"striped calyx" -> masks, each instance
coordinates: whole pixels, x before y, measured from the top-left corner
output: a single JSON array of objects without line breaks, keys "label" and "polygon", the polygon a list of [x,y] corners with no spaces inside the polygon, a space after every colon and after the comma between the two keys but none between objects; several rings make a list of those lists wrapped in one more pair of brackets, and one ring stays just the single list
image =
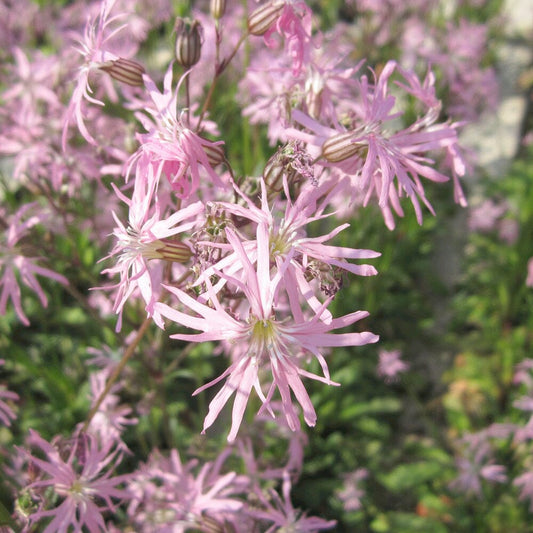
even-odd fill
[{"label": "striped calyx", "polygon": [[111,60],[102,64],[99,68],[107,73],[116,80],[131,86],[143,86],[143,75],[145,71],[144,67],[138,62],[132,60],[121,58],[116,59],[118,60]]}]

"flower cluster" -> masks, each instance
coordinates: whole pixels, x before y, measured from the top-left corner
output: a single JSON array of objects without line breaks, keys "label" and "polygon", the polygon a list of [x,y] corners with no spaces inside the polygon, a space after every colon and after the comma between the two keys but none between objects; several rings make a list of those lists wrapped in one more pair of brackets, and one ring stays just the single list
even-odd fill
[{"label": "flower cluster", "polygon": [[[89,378],[91,414],[70,440],[57,437],[49,442],[33,429],[17,460],[27,465],[18,519],[28,531],[115,531],[107,516],[124,503],[124,519],[135,531],[316,531],[333,528],[336,521],[310,517],[293,506],[289,495],[303,467],[303,421],[313,427],[318,419],[309,380],[337,387],[329,362],[332,348],[355,348],[378,342],[378,336],[359,323],[370,315],[355,302],[350,311],[338,317],[333,302],[347,283],[378,274],[372,262],[382,255],[356,241],[344,220],[374,202],[390,230],[404,214],[402,198],[408,197],[421,225],[425,208],[434,215],[424,184],[452,182],[456,203],[467,204],[459,180],[467,169],[457,142],[460,123],[444,117],[433,70],[425,66],[423,76],[394,60],[373,66],[355,58],[345,26],[325,35],[314,29],[312,8],[302,0],[268,0],[244,13],[244,7],[211,1],[211,15],[190,12],[196,18],[175,20],[175,49],[147,60],[142,45],[161,28],[171,10],[169,3],[125,0],[90,1],[84,20],[79,19],[79,1],[62,10],[58,55],[27,54],[13,24],[7,40],[14,60],[6,71],[9,87],[2,91],[0,153],[8,156],[16,191],[26,198],[39,197],[12,211],[0,207],[0,314],[6,314],[9,301],[21,323],[28,325],[20,281],[46,306],[48,299],[36,276],[68,286],[68,278],[43,265],[47,255],[61,239],[93,242],[100,254],[101,272],[109,281],[92,283],[91,313],[103,322],[116,314],[115,335],[129,345],[120,364],[108,362]],[[195,342],[208,347],[207,367],[218,356],[227,366],[196,385],[193,397],[217,385],[204,417],[202,433],[214,434],[228,403],[232,402],[227,449],[213,461],[180,461],[180,453],[168,439],[168,453],[146,447],[148,459],[130,474],[123,460],[132,451],[123,434],[144,415],[121,400],[128,384],[115,381],[152,322],[157,350],[170,338],[187,353]],[[256,158],[243,155],[247,142],[232,143],[227,119],[212,112],[224,77],[244,73],[235,93],[240,121],[266,127],[271,153]],[[261,468],[242,430],[249,404],[258,425],[273,421],[289,444],[283,468]],[[339,497],[347,510],[359,510],[364,492],[357,484],[369,474],[361,468],[347,477]],[[378,373],[389,381],[408,368],[398,352],[381,352]],[[0,420],[6,426],[16,417],[9,402],[19,397],[1,389]],[[87,260],[75,245],[60,258],[76,269]],[[226,464],[236,449],[244,463],[244,475]],[[25,244],[30,232],[43,237],[41,250]],[[481,476],[500,481],[504,474],[486,467]],[[141,315],[147,318],[134,335],[121,337],[124,329],[136,329]],[[84,214],[81,224],[68,205],[72,200]],[[28,2],[20,2],[28,16],[33,12]]]}]

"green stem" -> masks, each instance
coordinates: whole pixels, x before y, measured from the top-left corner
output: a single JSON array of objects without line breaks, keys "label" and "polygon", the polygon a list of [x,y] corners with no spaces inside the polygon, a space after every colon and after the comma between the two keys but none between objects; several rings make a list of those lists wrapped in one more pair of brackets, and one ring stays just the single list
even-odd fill
[{"label": "green stem", "polygon": [[90,411],[82,428],[82,432],[86,432],[91,421],[97,412],[103,401],[122,372],[122,371],[133,354],[137,346],[151,323],[151,318],[146,318],[142,324],[135,338],[125,351],[121,360],[109,378],[104,389],[98,398],[96,402]]},{"label": "green stem", "polygon": [[[236,46],[230,55],[220,64],[216,62],[214,78],[210,86],[200,114],[200,116],[197,127],[197,131],[199,131],[202,122],[212,99],[216,85],[218,79],[229,64],[232,60],[240,47],[245,40],[249,35],[247,31],[241,36]],[[219,44],[217,39],[217,49]],[[218,50],[217,55],[218,57]]]}]

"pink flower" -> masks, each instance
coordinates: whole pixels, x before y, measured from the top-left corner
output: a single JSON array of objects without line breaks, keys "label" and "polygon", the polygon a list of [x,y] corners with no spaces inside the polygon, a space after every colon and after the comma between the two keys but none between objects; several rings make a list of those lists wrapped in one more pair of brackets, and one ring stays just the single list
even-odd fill
[{"label": "pink flower", "polygon": [[[256,12],[252,13],[249,21],[254,20],[254,14],[266,6],[272,6],[272,12],[276,11],[277,15],[270,27],[263,33],[265,44],[270,47],[275,47],[277,43],[272,37],[274,33],[277,33],[285,39],[285,46],[289,56],[292,60],[293,75],[297,76],[307,61],[309,56],[311,40],[311,25],[312,11],[303,0],[272,0],[259,8]],[[252,24],[250,28],[252,33],[257,35]]]},{"label": "pink flower", "polygon": [[518,477],[514,479],[513,484],[521,488],[520,495],[520,500],[525,500],[529,499],[530,504],[528,509],[533,513],[533,471],[527,471]]},{"label": "pink flower", "polygon": [[[88,427],[88,432],[97,436],[102,446],[111,448],[115,446],[122,451],[128,451],[128,448],[121,437],[125,425],[133,425],[137,423],[137,418],[128,418],[132,411],[132,408],[126,405],[119,405],[120,398],[115,394],[120,388],[120,384],[115,384],[107,394],[93,417]],[[91,395],[92,399],[91,406],[93,406],[104,390],[110,372],[106,369],[90,374]]]},{"label": "pink flower", "polygon": [[481,483],[483,479],[491,482],[500,483],[504,483],[507,479],[504,466],[493,464],[491,446],[487,439],[489,435],[483,432],[466,435],[462,440],[465,445],[462,455],[456,459],[456,463],[459,469],[459,475],[450,485],[451,488],[470,494],[481,497],[482,493],[482,487]]},{"label": "pink flower", "polygon": [[117,241],[108,258],[118,256],[115,266],[106,269],[101,273],[119,274],[121,279],[117,285],[118,289],[113,310],[118,313],[117,332],[121,329],[123,308],[126,302],[137,290],[145,301],[147,313],[162,327],[162,323],[158,314],[154,312],[154,304],[159,294],[161,279],[161,264],[149,269],[148,262],[155,259],[180,262],[186,262],[190,257],[192,252],[186,244],[174,238],[179,234],[190,230],[196,225],[196,218],[204,208],[202,202],[197,202],[170,215],[167,219],[161,220],[159,205],[151,206],[157,184],[156,179],[150,172],[147,176],[136,178],[132,199],[127,198],[115,186],[115,192],[129,207],[129,225],[125,227],[114,212],[113,216],[117,225],[113,233]]},{"label": "pink flower", "polygon": [[203,171],[215,186],[223,188],[225,184],[212,168],[225,160],[221,141],[209,141],[195,132],[187,122],[187,111],[180,111],[178,117],[176,109],[177,96],[181,81],[174,90],[172,86],[172,62],[168,68],[164,78],[164,90],[161,94],[156,85],[148,76],[144,75],[145,83],[154,107],[148,107],[144,110],[151,115],[153,120],[149,119],[145,114],[138,112],[136,116],[148,133],[136,135],[141,145],[136,153],[132,155],[127,165],[126,181],[134,167],[137,175],[144,175],[151,171],[159,182],[160,176],[165,175],[178,198],[188,198],[196,192],[199,187]]},{"label": "pink flower", "polygon": [[16,64],[14,71],[13,81],[2,94],[4,101],[9,103],[15,101],[24,107],[34,107],[38,104],[46,104],[48,110],[58,110],[61,106],[57,95],[52,88],[52,83],[57,80],[60,63],[55,56],[46,56],[39,51],[34,51],[35,57],[30,60],[24,52],[16,46],[13,50],[13,54]]},{"label": "pink flower", "polygon": [[347,511],[356,511],[362,508],[362,504],[361,500],[365,493],[365,492],[359,485],[361,481],[368,477],[369,473],[365,468],[360,468],[343,476],[344,480],[343,488],[339,491],[337,493],[338,498],[342,501],[344,509]]},{"label": "pink flower", "polygon": [[[346,130],[336,123],[335,127],[324,126],[298,110],[294,110],[292,114],[295,121],[314,133],[309,133],[292,128],[288,130],[288,136],[306,142],[311,154],[325,166],[351,177],[354,195],[356,190],[362,190],[365,196],[364,201],[365,206],[372,196],[376,195],[389,230],[395,228],[391,207],[399,216],[404,215],[398,199],[404,194],[410,198],[415,210],[418,222],[422,222],[420,199],[433,214],[433,210],[425,195],[420,177],[437,182],[449,181],[448,177],[430,166],[433,162],[426,154],[431,151],[444,150],[452,160],[455,188],[459,187],[456,177],[464,174],[464,164],[458,151],[456,124],[435,124],[438,114],[438,102],[432,95],[432,77],[428,77],[425,84],[421,84],[415,76],[398,68],[394,61],[388,61],[373,86],[364,75],[359,82],[360,97],[353,104],[353,127]],[[408,83],[402,87],[420,100],[427,108],[426,114],[404,129],[394,132],[395,126],[390,122],[395,121],[403,114],[395,111],[396,98],[389,93],[388,80],[397,69]],[[457,189],[456,199],[462,202],[463,196]]]},{"label": "pink flower", "polygon": [[[5,389],[3,385],[0,385],[0,422],[7,426],[10,426],[12,420],[13,420],[17,417],[9,405],[3,400],[12,401],[19,400],[19,396],[15,393]],[[4,365],[5,361],[2,359],[0,359],[0,366]]]},{"label": "pink flower", "polygon": [[335,121],[337,104],[352,97],[355,84],[354,76],[362,64],[362,61],[352,68],[338,68],[339,58],[337,47],[331,45],[327,48],[321,47],[313,49],[313,56],[305,69],[301,69],[299,75],[295,76],[286,61],[268,50],[256,55],[240,85],[239,97],[250,103],[243,109],[243,114],[250,117],[251,123],[266,123],[268,127],[268,135],[271,146],[286,139],[286,126],[290,123],[292,108],[300,109],[316,120]]},{"label": "pink flower", "polygon": [[277,531],[294,531],[300,533],[312,533],[333,528],[336,524],[335,520],[328,521],[318,517],[307,517],[306,514],[293,507],[290,497],[291,487],[291,482],[289,472],[285,471],[283,476],[282,491],[282,497],[274,490],[268,491],[268,496],[257,486],[255,493],[264,509],[260,510],[249,510],[248,514],[257,519],[263,520],[272,524],[264,533],[273,533]]},{"label": "pink flower", "polygon": [[[218,201],[217,206],[242,219],[247,219],[256,224],[267,224],[269,242],[270,262],[276,265],[278,271],[284,270],[279,285],[286,291],[292,302],[304,298],[314,312],[323,311],[322,319],[327,320],[331,319],[331,313],[323,308],[322,304],[316,296],[310,280],[315,280],[322,292],[329,296],[334,296],[342,284],[340,272],[344,271],[363,276],[377,275],[377,271],[372,265],[349,263],[347,259],[365,259],[379,257],[380,253],[371,250],[332,246],[325,243],[347,228],[350,224],[342,224],[327,234],[316,237],[306,235],[306,227],[311,223],[329,216],[321,213],[325,206],[319,203],[326,195],[330,184],[326,183],[319,187],[305,186],[297,198],[293,203],[286,187],[287,198],[283,211],[279,212],[280,204],[269,205],[267,187],[261,178],[261,208],[255,206],[252,200],[236,189],[237,193],[246,201],[248,207]],[[196,280],[195,285],[203,283],[205,279],[219,270],[237,278],[243,267],[239,259],[239,252],[230,245],[219,245],[211,243],[204,244],[230,249],[230,253],[215,264],[204,271]],[[250,262],[255,263],[258,253],[256,240],[248,240],[243,243]],[[291,311],[298,320],[302,313],[297,306],[293,306]],[[223,276],[215,288],[219,290],[227,281]]]},{"label": "pink flower", "polygon": [[172,449],[168,458],[163,457],[158,453],[153,453],[147,464],[143,466],[132,477],[128,489],[132,496],[131,502],[128,508],[128,513],[137,527],[136,531],[149,533],[156,532],[180,533],[194,529],[199,530],[204,524],[211,524],[214,530],[220,530],[215,526],[227,523],[233,524],[237,531],[244,531],[238,527],[242,519],[241,515],[243,503],[233,496],[247,488],[248,480],[243,476],[239,476],[234,472],[221,473],[222,467],[228,455],[228,450],[224,451],[214,462],[207,462],[196,472],[198,461],[192,460],[183,465],[177,451]]},{"label": "pink flower", "polygon": [[84,64],[80,67],[76,80],[76,86],[73,92],[64,120],[62,139],[63,150],[66,150],[67,135],[69,125],[74,118],[78,128],[85,140],[91,144],[98,144],[85,125],[84,108],[84,101],[101,106],[105,105],[102,101],[92,96],[93,91],[89,84],[89,77],[90,73],[107,65],[112,61],[118,60],[119,56],[115,54],[108,49],[109,42],[117,33],[123,29],[123,25],[109,31],[109,27],[124,15],[110,15],[116,0],[102,0],[99,13],[94,19],[87,22],[83,37],[79,43],[80,47],[79,51],[84,60]]},{"label": "pink flower", "polygon": [[400,350],[386,351],[388,350],[380,350],[379,352],[378,375],[384,378],[386,383],[398,380],[398,374],[405,372],[409,369],[409,364],[400,359],[402,354]]},{"label": "pink flower", "polygon": [[[220,340],[225,341],[236,347],[236,360],[224,373],[211,382],[197,389],[196,394],[226,378],[225,384],[209,405],[209,412],[204,421],[204,431],[211,426],[230,397],[235,394],[232,423],[228,441],[233,441],[237,434],[251,390],[254,387],[266,410],[276,388],[280,391],[284,414],[291,429],[296,431],[300,426],[298,415],[292,403],[291,390],[302,408],[306,423],[312,427],[316,421],[316,413],[299,376],[308,377],[332,385],[326,362],[320,351],[322,347],[345,346],[358,346],[378,341],[378,337],[369,332],[332,334],[328,331],[348,326],[369,315],[362,310],[324,323],[320,318],[328,302],[309,320],[305,321],[300,310],[296,312],[298,302],[291,301],[292,316],[285,316],[281,320],[276,317],[276,302],[278,298],[278,288],[290,258],[284,262],[272,279],[270,275],[270,259],[268,225],[257,224],[257,266],[255,270],[242,243],[230,228],[226,228],[226,237],[238,256],[238,260],[243,269],[242,281],[220,273],[231,285],[237,287],[245,299],[244,318],[234,317],[223,308],[209,281],[207,294],[211,305],[206,305],[177,288],[166,287],[181,303],[199,316],[193,316],[174,309],[163,303],[156,303],[156,310],[174,322],[204,332],[197,334],[175,334],[172,338],[196,342]],[[317,376],[299,368],[299,356],[305,353],[314,355],[320,363],[325,377]],[[261,388],[258,372],[264,368],[270,368],[273,381],[265,397]]]},{"label": "pink flower", "polygon": [[491,199],[487,199],[471,209],[468,224],[470,231],[489,232],[495,230],[498,221],[509,209],[508,205],[504,202],[498,203]]},{"label": "pink flower", "polygon": [[3,272],[0,282],[0,314],[5,314],[7,302],[11,301],[19,318],[24,325],[28,326],[30,323],[22,308],[20,288],[17,279],[17,273],[24,284],[36,293],[43,307],[47,306],[48,300],[35,275],[45,276],[67,286],[68,281],[64,276],[36,264],[38,258],[25,256],[23,246],[19,243],[27,234],[29,229],[36,225],[45,221],[49,216],[44,213],[37,213],[27,217],[29,213],[36,211],[37,203],[30,203],[22,206],[12,218],[4,235],[3,243],[0,240],[0,272],[3,268]]},{"label": "pink flower", "polygon": [[104,532],[106,529],[102,513],[107,510],[116,511],[111,498],[124,499],[129,498],[128,492],[117,487],[130,478],[126,475],[112,477],[113,469],[117,462],[117,451],[113,452],[107,447],[100,447],[95,436],[89,435],[79,435],[65,461],[56,448],[40,437],[38,433],[30,430],[30,441],[47,456],[44,460],[31,455],[28,459],[48,478],[34,481],[26,488],[35,490],[42,487],[50,487],[58,497],[63,498],[59,506],[52,509],[36,511],[29,516],[30,522],[36,524],[47,517],[54,517],[43,530],[43,533],[67,533],[72,527],[76,531],[80,531],[86,526],[91,533]]}]

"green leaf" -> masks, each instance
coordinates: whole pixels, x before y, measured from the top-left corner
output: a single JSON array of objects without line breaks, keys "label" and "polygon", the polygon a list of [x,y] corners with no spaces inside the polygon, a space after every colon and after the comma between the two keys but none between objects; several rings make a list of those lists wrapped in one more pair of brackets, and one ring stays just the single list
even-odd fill
[{"label": "green leaf", "polygon": [[415,488],[419,489],[425,483],[431,481],[441,476],[442,467],[439,463],[423,461],[415,463],[400,465],[388,474],[380,476],[380,482],[392,492],[399,492]]}]

